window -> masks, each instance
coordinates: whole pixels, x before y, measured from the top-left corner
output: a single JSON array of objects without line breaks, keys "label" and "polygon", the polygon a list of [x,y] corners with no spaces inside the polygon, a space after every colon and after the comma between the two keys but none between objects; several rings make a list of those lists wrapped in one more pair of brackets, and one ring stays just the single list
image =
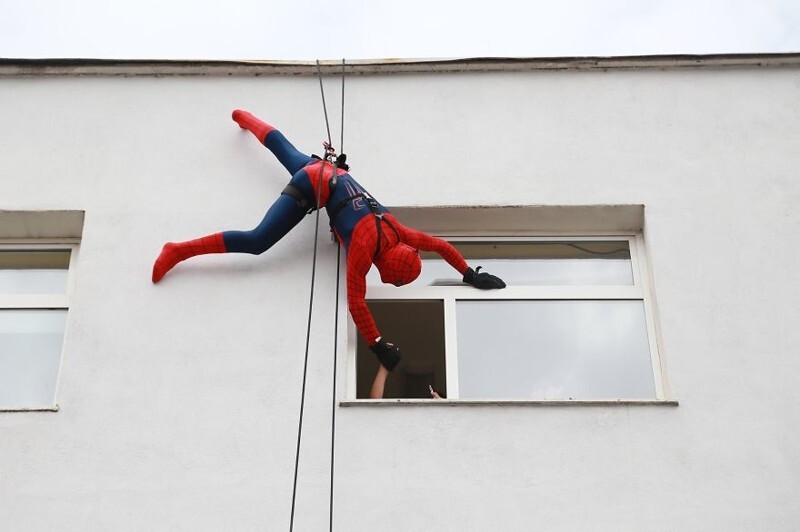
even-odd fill
[{"label": "window", "polygon": [[57,410],[55,398],[64,341],[77,245],[82,232],[84,216],[83,211],[0,211],[0,329],[0,411]]},{"label": "window", "polygon": [[58,379],[68,306],[68,291],[72,246],[4,245],[0,247],[0,409],[54,409],[56,384]]},{"label": "window", "polygon": [[[417,281],[403,288],[384,286],[373,268],[368,279],[368,303],[383,335],[402,349],[404,361],[387,380],[384,398],[429,398],[428,384],[451,399],[472,400],[573,401],[662,401],[666,399],[642,233],[592,236],[464,237],[446,238],[462,253],[473,268],[479,265],[504,279],[508,286],[504,290],[481,291],[463,284],[458,273],[436,255],[423,254],[423,272]],[[351,375],[348,399],[365,399],[379,363],[361,338],[350,353]]]}]

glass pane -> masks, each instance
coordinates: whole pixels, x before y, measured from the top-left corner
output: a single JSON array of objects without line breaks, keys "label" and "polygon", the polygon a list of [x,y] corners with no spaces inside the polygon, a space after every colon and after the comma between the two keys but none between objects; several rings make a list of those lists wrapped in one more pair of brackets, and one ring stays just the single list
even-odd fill
[{"label": "glass pane", "polygon": [[655,399],[655,387],[642,301],[458,301],[456,307],[460,398],[500,399]]},{"label": "glass pane", "polygon": [[[453,244],[473,267],[481,266],[487,271],[499,276],[509,285],[633,285],[633,276],[629,245],[628,241],[572,241],[550,242],[470,242],[453,242]],[[423,267],[421,276],[412,284],[416,286],[439,285],[461,285],[461,276],[435,253],[422,253]],[[367,281],[372,285],[381,284],[377,270],[373,267]]]},{"label": "glass pane", "polygon": [[66,291],[67,276],[70,258],[70,250],[32,251],[14,250],[16,251],[0,251],[0,294],[43,294],[62,293]]},{"label": "glass pane", "polygon": [[21,407],[50,406],[54,404],[55,387],[58,376],[67,310],[0,310],[0,407]]}]

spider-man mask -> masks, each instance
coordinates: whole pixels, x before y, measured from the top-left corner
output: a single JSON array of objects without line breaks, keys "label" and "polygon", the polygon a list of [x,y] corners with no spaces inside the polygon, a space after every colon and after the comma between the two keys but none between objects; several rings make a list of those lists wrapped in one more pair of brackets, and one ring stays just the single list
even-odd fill
[{"label": "spider-man mask", "polygon": [[395,245],[382,251],[375,261],[375,264],[380,272],[382,282],[398,286],[402,286],[412,282],[419,276],[422,266],[419,251],[403,243],[398,243]]}]

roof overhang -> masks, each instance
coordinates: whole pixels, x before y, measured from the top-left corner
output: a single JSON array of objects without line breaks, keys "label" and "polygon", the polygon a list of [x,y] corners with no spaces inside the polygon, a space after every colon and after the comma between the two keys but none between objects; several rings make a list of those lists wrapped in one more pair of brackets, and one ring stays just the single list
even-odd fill
[{"label": "roof overhang", "polygon": [[[347,61],[346,70],[348,75],[399,74],[408,73],[512,72],[539,71],[568,71],[715,68],[780,68],[800,66],[800,53],[779,53],[773,54],[664,55],[597,57],[507,58],[405,59],[358,60]],[[300,61],[243,60],[239,61],[175,60],[56,59],[0,59],[0,76],[278,76],[293,76],[316,75],[316,61]],[[322,74],[337,75],[341,72],[341,61],[320,61]]]}]

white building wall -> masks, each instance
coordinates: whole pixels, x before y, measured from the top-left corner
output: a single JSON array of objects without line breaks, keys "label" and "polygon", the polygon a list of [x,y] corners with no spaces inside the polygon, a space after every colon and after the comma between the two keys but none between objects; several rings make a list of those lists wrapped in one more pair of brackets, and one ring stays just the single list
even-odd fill
[{"label": "white building wall", "polygon": [[[798,330],[799,147],[800,73],[796,68],[702,69],[379,75],[348,78],[345,143],[355,177],[389,205],[522,205],[643,204],[667,374],[677,406],[593,406],[337,408],[335,529],[343,531],[408,530],[790,530],[800,528],[800,408],[796,400]],[[232,255],[201,257],[180,265],[157,286],[150,283],[150,268],[163,243],[256,224],[288,179],[273,156],[229,119],[232,108],[248,109],[277,126],[304,151],[317,151],[325,133],[317,79],[310,77],[33,77],[0,77],[0,210],[80,209],[86,214],[55,413],[0,413],[0,521],[6,530],[288,530],[315,218],[311,217],[263,256]],[[295,530],[327,530],[335,260],[323,213]],[[338,80],[330,79],[328,94],[334,141],[338,145]]]}]

